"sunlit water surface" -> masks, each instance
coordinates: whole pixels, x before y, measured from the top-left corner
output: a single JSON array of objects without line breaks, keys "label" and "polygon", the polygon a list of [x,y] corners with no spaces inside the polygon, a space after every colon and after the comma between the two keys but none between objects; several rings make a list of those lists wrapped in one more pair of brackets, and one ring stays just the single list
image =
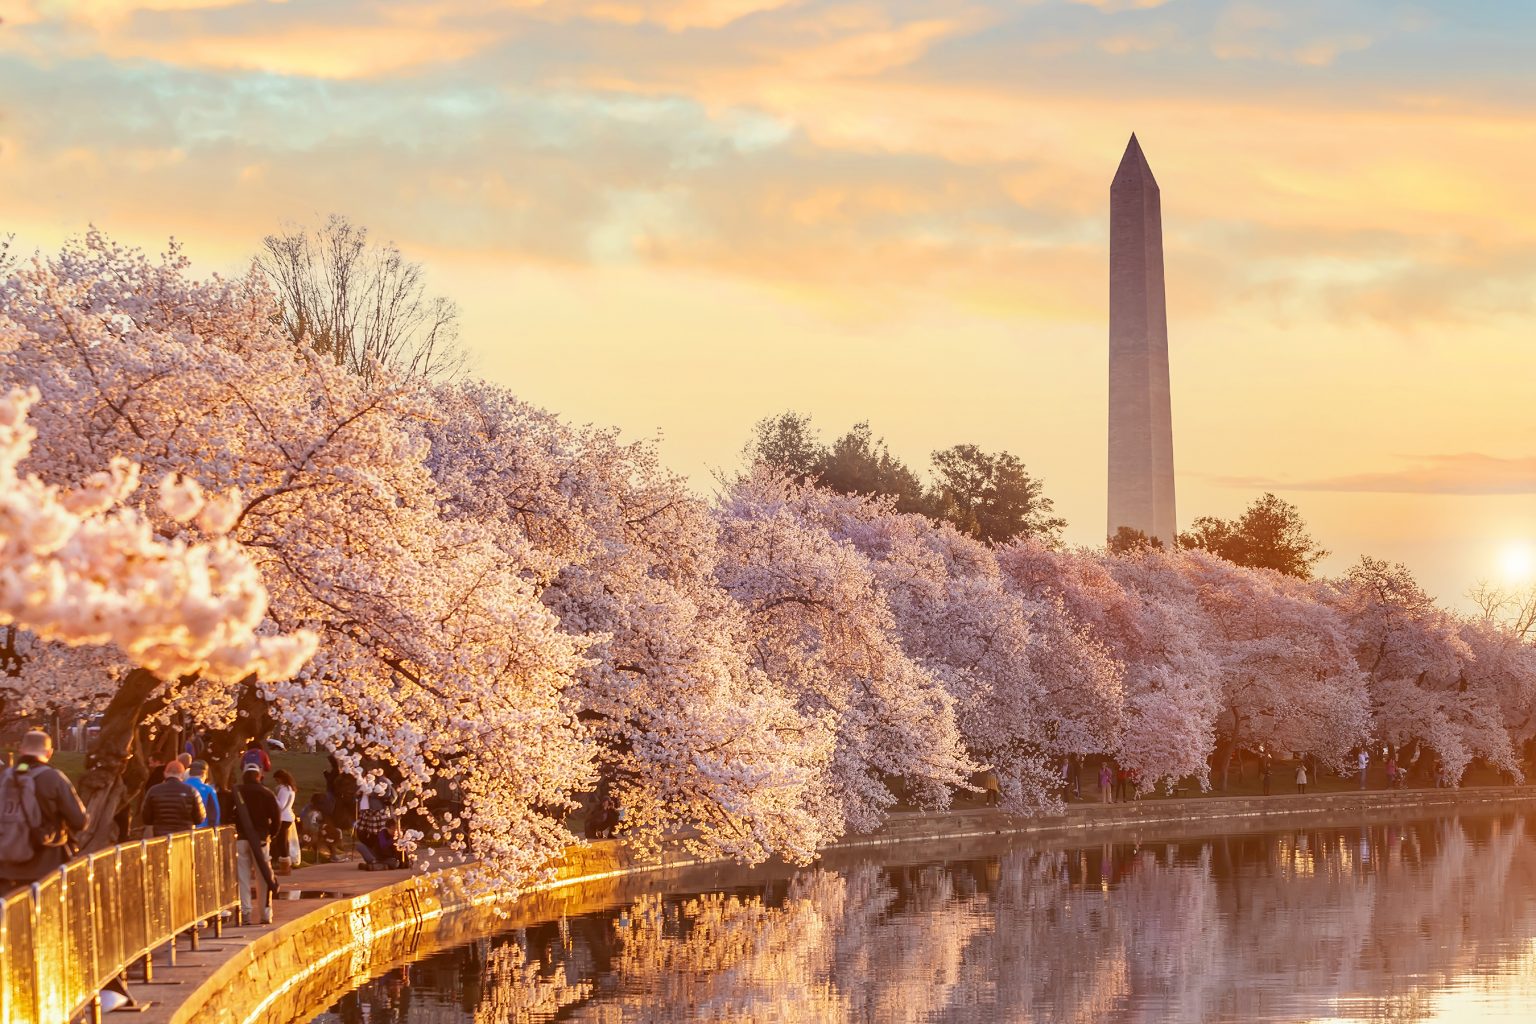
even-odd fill
[{"label": "sunlit water surface", "polygon": [[347,995],[314,1021],[337,1024],[558,1021],[625,1022],[716,1021],[877,1022],[1536,1021],[1536,843],[1523,815],[1511,815],[1348,828],[1321,828],[1162,843],[1092,845],[1073,850],[1016,848],[990,859],[898,865],[872,859],[834,870],[813,868],[745,890],[642,897],[623,908],[507,932],[400,967]]}]

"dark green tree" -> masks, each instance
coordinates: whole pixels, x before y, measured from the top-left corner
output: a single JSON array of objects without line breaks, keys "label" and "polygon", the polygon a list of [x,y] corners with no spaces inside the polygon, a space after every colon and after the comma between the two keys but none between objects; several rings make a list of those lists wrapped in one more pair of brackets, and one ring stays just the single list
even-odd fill
[{"label": "dark green tree", "polygon": [[1329,554],[1312,538],[1298,509],[1272,493],[1267,493],[1254,501],[1239,518],[1230,521],[1210,516],[1199,517],[1178,537],[1180,547],[1203,549],[1239,565],[1271,569],[1284,574],[1301,578],[1311,578],[1313,567]]},{"label": "dark green tree", "polygon": [[929,493],[938,517],[950,522],[958,529],[988,543],[1001,543],[1022,536],[1057,541],[1066,521],[1054,515],[1053,501],[1043,495],[1043,482],[1030,476],[1021,460],[1007,452],[991,454],[974,445],[964,444],[933,453],[933,485]]},{"label": "dark green tree", "polygon": [[767,417],[757,422],[743,452],[744,459],[748,465],[764,464],[802,481],[818,476],[828,456],[828,451],[811,422],[811,418],[792,411],[787,411],[776,416]]},{"label": "dark green tree", "polygon": [[1140,530],[1127,526],[1121,526],[1107,541],[1107,547],[1111,554],[1121,555],[1145,549],[1163,549],[1163,544],[1160,538],[1151,536]]},{"label": "dark green tree", "polygon": [[840,493],[866,495],[887,495],[893,497],[898,511],[926,514],[929,510],[929,502],[921,480],[907,465],[890,453],[883,439],[874,437],[867,421],[855,425],[825,452],[819,475],[820,484]]}]

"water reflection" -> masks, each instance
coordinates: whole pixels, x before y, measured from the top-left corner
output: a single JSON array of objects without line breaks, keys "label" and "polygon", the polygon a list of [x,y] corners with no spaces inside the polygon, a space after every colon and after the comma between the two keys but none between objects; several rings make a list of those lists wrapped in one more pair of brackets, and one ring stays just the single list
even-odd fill
[{"label": "water reflection", "polygon": [[411,963],[347,996],[315,1021],[329,1024],[545,1021],[1030,1022],[1531,1020],[1536,992],[1536,850],[1522,816],[1320,829],[1144,845],[1110,844],[1071,850],[1016,849],[986,860],[894,866],[870,862],[802,871],[749,890],[641,898],[619,910],[519,929]]}]

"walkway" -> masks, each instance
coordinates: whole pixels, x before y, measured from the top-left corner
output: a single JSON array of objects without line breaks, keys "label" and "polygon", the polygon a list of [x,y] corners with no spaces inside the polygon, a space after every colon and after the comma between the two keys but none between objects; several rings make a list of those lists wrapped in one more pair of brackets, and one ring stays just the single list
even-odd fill
[{"label": "walkway", "polygon": [[256,938],[331,902],[354,897],[401,880],[414,872],[407,870],[365,872],[358,869],[356,860],[334,864],[308,865],[278,879],[282,890],[274,903],[273,925],[225,926],[222,937],[214,938],[210,929],[205,932],[197,952],[189,951],[186,939],[177,943],[176,966],[170,966],[168,949],[158,950],[154,959],[152,984],[131,980],[143,976],[137,968],[130,970],[129,990],[138,1002],[152,1004],[146,1012],[123,1018],[149,1024],[167,1024],[181,1000],[208,979],[219,967]]}]

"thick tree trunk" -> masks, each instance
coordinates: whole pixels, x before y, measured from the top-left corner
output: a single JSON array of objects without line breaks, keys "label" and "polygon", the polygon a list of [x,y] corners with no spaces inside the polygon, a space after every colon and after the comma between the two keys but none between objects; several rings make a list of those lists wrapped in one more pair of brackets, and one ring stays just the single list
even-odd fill
[{"label": "thick tree trunk", "polygon": [[129,794],[144,777],[143,768],[138,769],[137,778],[128,778],[128,770],[146,703],[161,685],[161,680],[146,670],[136,668],[128,673],[104,713],[99,734],[87,754],[85,772],[80,781],[79,792],[89,812],[88,830],[79,838],[83,853],[108,847],[127,838],[118,834],[117,817]]},{"label": "thick tree trunk", "polygon": [[1233,759],[1237,752],[1241,738],[1242,717],[1234,710],[1229,710],[1233,720],[1233,726],[1231,734],[1224,744],[1218,743],[1218,753],[1221,769],[1221,775],[1220,788],[1222,792],[1228,792],[1230,770]]},{"label": "thick tree trunk", "polygon": [[253,677],[242,682],[237,700],[237,713],[229,728],[208,732],[203,757],[209,764],[208,781],[218,789],[228,789],[238,781],[237,772],[241,754],[256,739],[266,737],[276,725],[269,704],[261,695]]}]

